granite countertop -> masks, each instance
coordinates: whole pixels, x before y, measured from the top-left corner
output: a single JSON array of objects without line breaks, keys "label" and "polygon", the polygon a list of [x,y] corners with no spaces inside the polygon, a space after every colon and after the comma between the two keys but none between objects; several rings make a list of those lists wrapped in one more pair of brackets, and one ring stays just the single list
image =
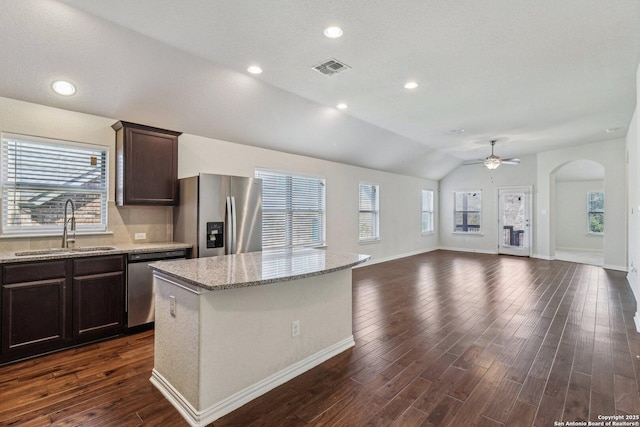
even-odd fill
[{"label": "granite countertop", "polygon": [[[82,246],[65,249],[61,248],[36,249],[22,250],[11,252],[0,252],[0,264],[22,262],[84,257],[114,254],[143,253],[181,249],[187,249],[193,246],[189,244],[170,242],[164,242],[162,243],[148,243],[117,245]],[[24,255],[16,255],[16,253],[20,254]]]},{"label": "granite countertop", "polygon": [[161,261],[149,264],[153,270],[178,279],[195,286],[213,291],[254,286],[305,278],[337,271],[353,267],[370,259],[369,255],[333,252],[320,249],[288,249],[284,250],[267,250],[260,252],[172,261]]}]

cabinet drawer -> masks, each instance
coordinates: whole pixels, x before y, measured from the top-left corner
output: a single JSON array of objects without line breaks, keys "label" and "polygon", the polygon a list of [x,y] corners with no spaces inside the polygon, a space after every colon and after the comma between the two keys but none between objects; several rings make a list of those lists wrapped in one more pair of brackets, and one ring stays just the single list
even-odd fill
[{"label": "cabinet drawer", "polygon": [[75,277],[119,271],[124,271],[124,267],[125,263],[123,255],[114,255],[112,256],[104,256],[85,258],[75,259],[73,262],[74,267],[73,269]]},{"label": "cabinet drawer", "polygon": [[50,279],[63,278],[67,276],[67,262],[62,259],[57,261],[15,264],[3,266],[3,283],[6,284],[32,282]]}]

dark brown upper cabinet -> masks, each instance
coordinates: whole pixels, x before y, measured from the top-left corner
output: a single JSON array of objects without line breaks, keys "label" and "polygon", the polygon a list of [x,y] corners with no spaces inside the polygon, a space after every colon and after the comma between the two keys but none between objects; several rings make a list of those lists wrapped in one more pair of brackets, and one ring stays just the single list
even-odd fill
[{"label": "dark brown upper cabinet", "polygon": [[112,127],[116,132],[116,206],[135,205],[176,205],[178,200],[177,188],[178,148],[178,138],[181,133],[118,120]]}]

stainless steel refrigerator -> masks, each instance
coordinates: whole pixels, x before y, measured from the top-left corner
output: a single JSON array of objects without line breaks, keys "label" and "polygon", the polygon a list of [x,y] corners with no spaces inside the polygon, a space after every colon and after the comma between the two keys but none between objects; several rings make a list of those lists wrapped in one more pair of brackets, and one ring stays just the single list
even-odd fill
[{"label": "stainless steel refrigerator", "polygon": [[205,257],[258,251],[262,251],[262,180],[254,178],[227,176],[201,173],[197,176],[179,179],[179,204],[174,211],[174,241],[193,244],[192,257]]}]

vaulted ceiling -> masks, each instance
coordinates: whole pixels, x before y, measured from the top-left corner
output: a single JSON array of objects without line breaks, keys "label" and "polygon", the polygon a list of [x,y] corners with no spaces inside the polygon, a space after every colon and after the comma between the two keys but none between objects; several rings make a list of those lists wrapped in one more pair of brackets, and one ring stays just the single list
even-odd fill
[{"label": "vaulted ceiling", "polygon": [[[555,148],[624,137],[636,104],[636,71],[640,62],[640,2],[636,0],[544,0],[534,1],[487,0],[465,1],[427,0],[176,0],[3,0],[0,18],[1,96],[210,137],[403,174],[439,179],[465,160],[488,156],[490,139],[497,139],[496,154],[512,158]],[[63,98],[50,91],[53,79],[67,78],[79,88],[74,96]],[[351,68],[329,78],[311,67],[334,58]],[[327,39],[322,31],[333,24],[343,28],[343,37]],[[249,65],[259,65],[264,73],[255,76],[246,71]],[[402,87],[411,80],[419,84],[414,90]],[[347,103],[348,109],[336,110],[337,103]]]}]

